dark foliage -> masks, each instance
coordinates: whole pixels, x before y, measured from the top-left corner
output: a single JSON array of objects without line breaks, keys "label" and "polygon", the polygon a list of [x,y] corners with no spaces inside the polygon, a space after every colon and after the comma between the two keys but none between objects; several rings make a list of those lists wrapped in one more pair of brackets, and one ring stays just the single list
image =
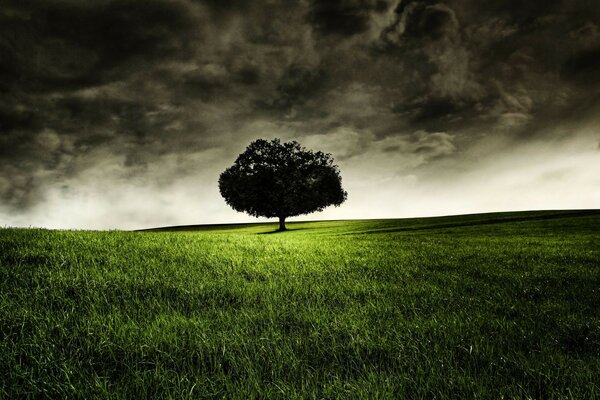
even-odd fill
[{"label": "dark foliage", "polygon": [[282,143],[279,139],[268,141],[260,139],[251,143],[243,153],[239,155],[234,164],[221,174],[219,180],[219,190],[227,204],[237,211],[245,212],[253,216],[276,217],[280,219],[280,231],[285,229],[284,218],[320,211],[331,205],[339,206],[346,200],[347,194],[341,186],[341,179],[337,165],[334,165],[332,155],[319,151],[315,152],[305,149],[296,141]]}]

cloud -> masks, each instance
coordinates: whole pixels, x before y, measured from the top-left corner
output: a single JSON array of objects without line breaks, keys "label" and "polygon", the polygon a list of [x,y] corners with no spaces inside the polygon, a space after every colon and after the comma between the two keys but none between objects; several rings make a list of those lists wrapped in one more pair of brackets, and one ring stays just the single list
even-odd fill
[{"label": "cloud", "polygon": [[389,7],[388,2],[381,0],[312,0],[307,18],[315,30],[321,34],[330,35],[350,36],[363,33],[369,30],[371,23],[371,15],[374,13],[384,13]]},{"label": "cloud", "polygon": [[145,2],[122,0],[111,1],[67,2],[50,0],[42,3],[13,3],[12,13],[4,13],[1,31],[0,51],[5,61],[4,76],[16,79],[19,88],[28,87],[35,90],[52,90],[56,88],[79,87],[110,80],[132,73],[146,63],[155,62],[165,57],[189,58],[192,44],[200,39],[194,8],[181,1],[163,1],[153,0]]},{"label": "cloud", "polygon": [[310,67],[294,64],[288,67],[278,81],[276,88],[276,93],[274,97],[266,100],[261,100],[259,104],[267,109],[278,110],[288,112],[296,106],[302,106],[311,98],[317,96],[322,90],[327,80],[327,76],[326,71],[318,67]]},{"label": "cloud", "polygon": [[[345,180],[360,188],[359,180],[418,186],[441,175],[455,182],[467,170],[480,168],[482,158],[496,158],[531,143],[576,143],[594,137],[600,106],[597,95],[600,36],[600,9],[586,0],[519,2],[515,1],[431,0],[240,1],[186,0],[50,0],[42,2],[8,0],[0,11],[0,196],[2,216],[19,215],[25,220],[51,202],[58,211],[61,195],[69,205],[90,194],[95,181],[120,186],[127,199],[136,198],[135,190],[168,200],[167,185],[149,183],[155,175],[158,182],[186,180],[192,169],[191,163],[198,154],[218,154],[213,165],[233,160],[249,141],[258,137],[296,139],[307,146],[332,152],[345,170]],[[97,200],[93,208],[97,214],[107,203]],[[207,173],[218,174],[217,168],[202,164]],[[143,216],[124,210],[124,215],[141,220]],[[127,189],[128,181],[144,183]],[[162,205],[155,202],[153,215]],[[202,182],[213,186],[208,176]]]},{"label": "cloud", "polygon": [[442,3],[433,3],[417,1],[408,1],[404,2],[400,2],[395,11],[397,17],[395,21],[382,32],[382,38],[386,41],[399,45],[405,44],[403,42],[413,39],[426,39],[435,41],[445,39],[454,38],[458,34],[459,22],[453,9]]}]

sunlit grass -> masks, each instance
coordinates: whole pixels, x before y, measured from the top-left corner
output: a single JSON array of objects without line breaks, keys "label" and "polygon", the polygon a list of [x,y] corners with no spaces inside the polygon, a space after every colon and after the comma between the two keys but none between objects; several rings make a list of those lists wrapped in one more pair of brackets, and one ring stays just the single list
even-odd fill
[{"label": "sunlit grass", "polygon": [[169,232],[101,232],[0,229],[0,398],[37,397],[60,398],[451,398],[600,398],[600,362],[600,212],[586,212],[511,213],[425,219],[290,223],[288,232],[269,234],[277,225],[255,225]]}]

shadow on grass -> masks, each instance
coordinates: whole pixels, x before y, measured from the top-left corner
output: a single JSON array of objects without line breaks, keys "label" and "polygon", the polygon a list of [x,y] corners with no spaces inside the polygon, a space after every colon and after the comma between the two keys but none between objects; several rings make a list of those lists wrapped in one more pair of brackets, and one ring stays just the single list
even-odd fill
[{"label": "shadow on grass", "polygon": [[277,230],[265,232],[261,232],[257,233],[258,235],[271,234],[284,234],[284,233],[308,229],[306,228],[289,228],[283,231]]},{"label": "shadow on grass", "polygon": [[513,217],[501,217],[479,220],[445,223],[430,225],[407,227],[397,227],[374,229],[348,234],[362,234],[385,233],[416,231],[431,230],[462,227],[466,227],[482,225],[488,225],[519,222],[539,221],[563,218],[594,216],[600,215],[600,210],[576,210],[572,211],[549,212],[548,214]]}]

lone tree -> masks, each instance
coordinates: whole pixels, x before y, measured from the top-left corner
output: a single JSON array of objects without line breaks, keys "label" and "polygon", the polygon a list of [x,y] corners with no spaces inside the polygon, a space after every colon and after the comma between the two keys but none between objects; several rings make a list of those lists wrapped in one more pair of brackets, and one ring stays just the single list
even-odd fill
[{"label": "lone tree", "polygon": [[280,139],[266,140],[261,139],[251,142],[244,152],[239,155],[232,166],[226,169],[219,177],[219,190],[227,204],[237,211],[245,212],[256,217],[279,218],[279,231],[286,231],[285,218],[320,211],[331,205],[339,206],[347,199],[347,192],[343,190],[338,166],[333,164],[333,159],[330,154],[319,151],[315,152],[306,149],[295,141],[281,143]]}]

